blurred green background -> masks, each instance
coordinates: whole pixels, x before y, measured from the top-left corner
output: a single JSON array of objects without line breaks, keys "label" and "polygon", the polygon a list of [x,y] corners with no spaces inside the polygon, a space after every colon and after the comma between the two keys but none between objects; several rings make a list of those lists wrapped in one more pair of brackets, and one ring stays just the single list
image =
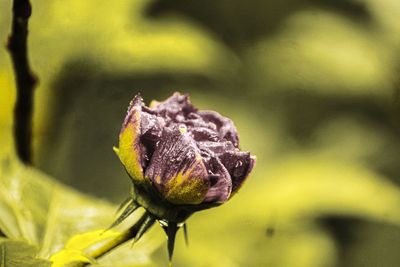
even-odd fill
[{"label": "blurred green background", "polygon": [[[192,102],[201,109],[213,109],[234,120],[240,134],[242,148],[258,156],[257,165],[252,175],[239,194],[224,206],[195,215],[189,220],[190,248],[178,237],[175,266],[345,266],[400,266],[400,88],[400,0],[285,0],[281,1],[173,0],[96,1],[92,0],[34,0],[30,25],[29,44],[31,63],[40,80],[35,99],[34,128],[34,163],[40,170],[81,191],[117,203],[128,195],[130,182],[112,149],[117,143],[118,133],[130,99],[139,91],[147,103],[154,99],[162,100],[177,91],[190,93]],[[15,92],[10,59],[5,49],[0,49],[0,157],[14,155],[11,136],[12,114]],[[0,0],[0,39],[5,43],[10,27],[11,1]],[[165,247],[154,253],[155,266],[165,266]]]}]

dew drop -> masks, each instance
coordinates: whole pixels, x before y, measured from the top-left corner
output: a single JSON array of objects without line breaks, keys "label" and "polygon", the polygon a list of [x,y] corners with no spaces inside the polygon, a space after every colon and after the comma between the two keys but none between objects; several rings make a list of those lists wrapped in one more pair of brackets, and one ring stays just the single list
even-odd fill
[{"label": "dew drop", "polygon": [[178,122],[182,122],[184,119],[183,115],[179,114],[177,116],[176,114],[175,120]]},{"label": "dew drop", "polygon": [[244,164],[240,161],[239,161],[235,164],[235,168],[242,166]]}]

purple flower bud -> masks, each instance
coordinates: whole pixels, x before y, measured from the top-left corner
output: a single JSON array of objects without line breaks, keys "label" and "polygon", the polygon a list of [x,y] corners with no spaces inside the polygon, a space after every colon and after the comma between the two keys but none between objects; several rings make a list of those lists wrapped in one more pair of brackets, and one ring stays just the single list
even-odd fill
[{"label": "purple flower bud", "polygon": [[140,192],[147,192],[151,197],[143,197],[152,203],[155,197],[168,205],[196,206],[197,210],[226,202],[233,194],[237,192],[250,173],[255,163],[255,157],[248,152],[240,151],[237,131],[232,121],[213,111],[200,111],[190,103],[188,95],[175,94],[163,102],[153,101],[149,107],[145,106],[140,96],[135,96],[130,105],[120,133],[119,147],[116,151],[131,178],[135,188],[140,188]]}]

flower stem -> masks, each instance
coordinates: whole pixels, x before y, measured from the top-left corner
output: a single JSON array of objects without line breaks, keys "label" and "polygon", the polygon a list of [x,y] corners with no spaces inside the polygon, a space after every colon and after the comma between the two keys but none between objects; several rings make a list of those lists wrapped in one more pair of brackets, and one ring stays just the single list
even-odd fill
[{"label": "flower stem", "polygon": [[[97,259],[123,244],[128,241],[134,239],[139,232],[143,225],[147,222],[150,215],[146,211],[142,216],[135,224],[128,229],[123,232],[118,236],[116,238],[112,239],[93,250],[86,254],[90,258]],[[88,266],[90,263],[77,263],[71,267],[79,267]],[[154,220],[151,225],[147,227],[149,229],[154,222]]]},{"label": "flower stem", "polygon": [[32,9],[29,0],[13,0],[13,7],[12,26],[11,33],[8,39],[7,48],[10,54],[15,75],[17,95],[14,111],[14,134],[16,150],[18,157],[26,164],[31,164],[32,162],[31,152],[32,134],[32,123],[33,101],[34,89],[37,83],[37,79],[31,70],[29,63],[27,48],[28,24]]}]

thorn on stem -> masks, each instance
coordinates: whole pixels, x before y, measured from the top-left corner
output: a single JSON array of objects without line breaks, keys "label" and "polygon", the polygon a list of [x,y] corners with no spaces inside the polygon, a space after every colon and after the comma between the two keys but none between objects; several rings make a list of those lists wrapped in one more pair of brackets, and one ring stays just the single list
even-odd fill
[{"label": "thorn on stem", "polygon": [[175,239],[178,228],[179,230],[177,223],[173,222],[167,222],[169,223],[165,226],[163,226],[163,228],[166,233],[168,241],[167,240],[168,244],[167,246],[168,248],[168,253],[170,265],[171,265],[174,249]]},{"label": "thorn on stem", "polygon": [[108,230],[115,227],[120,224],[136,210],[139,208],[139,204],[138,206],[137,203],[131,199],[131,201],[127,201],[124,205],[124,203],[121,204],[122,207],[119,207],[122,209],[125,205],[126,207],[116,220],[106,229]]},{"label": "thorn on stem", "polygon": [[185,242],[186,246],[189,246],[189,240],[188,236],[187,223],[184,223],[183,226],[183,230]]},{"label": "thorn on stem", "polygon": [[154,223],[156,220],[154,216],[150,214],[148,214],[145,220],[141,226],[140,227],[135,237],[132,245],[136,243],[147,231]]},{"label": "thorn on stem", "polygon": [[125,209],[125,208],[133,202],[133,198],[130,196],[128,196],[118,207],[116,211],[116,214],[119,214],[121,210]]}]

